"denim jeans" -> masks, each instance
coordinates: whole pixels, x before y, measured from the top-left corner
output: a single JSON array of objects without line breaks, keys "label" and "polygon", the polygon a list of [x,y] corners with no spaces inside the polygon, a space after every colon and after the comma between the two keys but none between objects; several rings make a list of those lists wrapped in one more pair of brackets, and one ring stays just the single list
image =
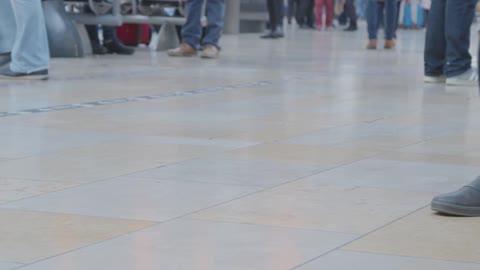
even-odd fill
[{"label": "denim jeans", "polygon": [[356,0],[356,9],[358,17],[363,18],[365,17],[366,9],[366,1],[369,1],[367,0]]},{"label": "denim jeans", "polygon": [[[203,39],[203,45],[213,45],[220,49],[219,42],[223,30],[225,9],[225,0],[207,0],[206,9],[206,14],[208,22],[205,35]],[[188,0],[186,6],[186,22],[182,28],[182,41],[199,50],[200,41],[202,37],[202,28],[201,21],[203,0]]]},{"label": "denim jeans", "polygon": [[472,24],[475,12],[475,6],[478,0],[433,0],[428,19],[427,26],[426,40],[424,57],[425,63],[425,75],[432,76],[438,76],[444,74],[448,77],[459,75],[471,68],[472,57],[469,52],[470,40],[470,28]]},{"label": "denim jeans", "polygon": [[49,61],[49,49],[44,16],[40,0],[0,0],[0,53],[11,53],[12,59],[10,69],[16,72],[29,73],[45,69],[48,69]]},{"label": "denim jeans", "polygon": [[397,22],[396,24],[397,16],[397,0],[385,0],[384,2],[380,2],[376,0],[368,0],[367,8],[366,12],[368,28],[368,34],[370,40],[377,39],[377,34],[380,21],[381,13],[382,15],[385,8],[385,37],[388,41],[394,38]]}]

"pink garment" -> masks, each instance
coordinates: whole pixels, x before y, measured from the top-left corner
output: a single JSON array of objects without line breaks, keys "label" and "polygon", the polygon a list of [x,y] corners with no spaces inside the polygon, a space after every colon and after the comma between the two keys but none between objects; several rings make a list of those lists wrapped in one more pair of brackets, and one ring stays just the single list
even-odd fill
[{"label": "pink garment", "polygon": [[316,24],[317,28],[321,29],[323,22],[323,8],[325,5],[326,17],[326,27],[330,27],[333,26],[333,0],[315,0],[315,4]]}]

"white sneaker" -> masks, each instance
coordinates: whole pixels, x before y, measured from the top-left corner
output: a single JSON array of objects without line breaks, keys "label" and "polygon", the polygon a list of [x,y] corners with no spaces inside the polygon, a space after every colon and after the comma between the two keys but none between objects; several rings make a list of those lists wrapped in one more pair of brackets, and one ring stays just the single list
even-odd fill
[{"label": "white sneaker", "polygon": [[445,83],[447,79],[445,75],[434,76],[424,75],[424,82],[427,83]]},{"label": "white sneaker", "polygon": [[219,57],[219,54],[220,52],[218,48],[212,45],[208,45],[204,47],[200,54],[201,58],[210,59],[215,59]]},{"label": "white sneaker", "polygon": [[453,77],[447,78],[446,83],[448,84],[446,85],[457,86],[477,86],[479,78],[478,74],[478,70],[475,68],[470,68],[470,69],[463,73],[459,75]]}]

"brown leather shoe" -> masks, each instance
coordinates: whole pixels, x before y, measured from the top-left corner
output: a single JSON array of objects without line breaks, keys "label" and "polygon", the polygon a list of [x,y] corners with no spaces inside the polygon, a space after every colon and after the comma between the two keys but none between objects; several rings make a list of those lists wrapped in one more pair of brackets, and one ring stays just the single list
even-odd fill
[{"label": "brown leather shoe", "polygon": [[393,49],[395,46],[396,45],[394,40],[392,39],[390,40],[386,40],[385,43],[384,48],[387,49]]},{"label": "brown leather shoe", "polygon": [[367,46],[367,49],[370,50],[376,50],[377,48],[377,40],[373,39],[371,40],[370,40]]},{"label": "brown leather shoe", "polygon": [[167,51],[168,55],[172,57],[188,57],[195,56],[197,55],[197,51],[188,44],[184,43],[181,43],[178,48],[172,49]]}]

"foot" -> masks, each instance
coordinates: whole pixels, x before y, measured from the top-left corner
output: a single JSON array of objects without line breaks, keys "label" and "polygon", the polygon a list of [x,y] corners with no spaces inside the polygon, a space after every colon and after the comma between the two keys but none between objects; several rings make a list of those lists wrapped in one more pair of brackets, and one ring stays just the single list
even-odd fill
[{"label": "foot", "polygon": [[114,39],[110,40],[105,40],[104,43],[104,47],[107,49],[108,53],[114,54],[113,53],[124,55],[130,55],[134,54],[135,50],[131,47],[129,47],[123,44],[120,40]]},{"label": "foot", "polygon": [[424,82],[427,83],[445,83],[446,81],[446,76],[442,74],[443,75],[434,76],[428,75],[424,75]]},{"label": "foot", "polygon": [[44,80],[48,79],[48,70],[46,69],[29,73],[17,72],[13,71],[8,67],[6,68],[0,69],[0,81],[1,79],[20,80]]},{"label": "foot", "polygon": [[431,207],[432,210],[442,213],[447,214],[459,216],[480,216],[480,177],[479,177],[471,183],[454,192],[443,194],[437,196],[432,200]]},{"label": "foot", "polygon": [[11,61],[11,54],[9,53],[4,53],[0,54],[0,67],[4,66],[10,63]]},{"label": "foot", "polygon": [[357,31],[357,26],[353,25],[350,25],[348,28],[344,29],[344,31],[351,32]]},{"label": "foot", "polygon": [[389,39],[391,40],[386,40],[385,42],[384,49],[393,49],[395,46],[396,45],[394,39]]},{"label": "foot", "polygon": [[278,29],[275,30],[270,32],[262,36],[261,37],[261,38],[266,39],[274,39],[283,38],[284,36],[283,31],[282,31]]},{"label": "foot", "polygon": [[210,45],[206,45],[203,49],[200,54],[201,58],[210,59],[217,59],[219,56],[220,51],[219,50],[216,46]]},{"label": "foot", "polygon": [[316,25],[316,27],[315,27],[317,31],[322,31],[323,30],[323,26],[321,25]]},{"label": "foot", "polygon": [[193,47],[186,43],[181,43],[178,47],[174,49],[168,50],[167,54],[172,57],[189,57],[196,56],[197,54],[197,50],[193,48]]},{"label": "foot", "polygon": [[109,52],[108,49],[98,42],[93,42],[93,41],[91,42],[92,50],[93,54],[102,55],[104,55],[108,53]]},{"label": "foot", "polygon": [[367,49],[370,50],[376,50],[377,48],[377,40],[373,39],[374,40],[370,40],[367,46]]},{"label": "foot", "polygon": [[447,85],[456,86],[477,86],[479,78],[478,74],[478,70],[474,69],[475,68],[470,68],[470,69],[463,73],[459,75],[452,77],[447,78],[446,81]]}]

